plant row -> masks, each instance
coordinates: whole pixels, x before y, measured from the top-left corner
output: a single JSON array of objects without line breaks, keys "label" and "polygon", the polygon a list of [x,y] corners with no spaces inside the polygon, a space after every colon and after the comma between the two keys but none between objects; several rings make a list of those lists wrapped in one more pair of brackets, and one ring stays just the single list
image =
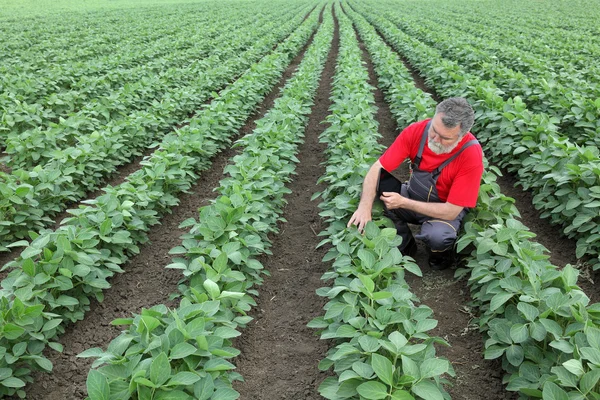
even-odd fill
[{"label": "plant row", "polygon": [[593,256],[594,268],[600,268],[600,166],[598,147],[580,147],[559,136],[551,120],[546,114],[530,112],[519,98],[503,100],[499,91],[490,81],[485,81],[465,72],[454,62],[440,57],[439,53],[404,34],[385,18],[375,15],[353,2],[352,6],[359,10],[378,30],[393,47],[407,57],[427,79],[428,83],[442,96],[465,96],[474,101],[478,139],[486,144],[487,152],[493,162],[516,174],[519,184],[534,193],[534,206],[542,211],[541,216],[562,227],[565,234],[571,238],[577,238],[577,257]]},{"label": "plant row", "polygon": [[[512,30],[506,28],[512,24],[506,22],[493,27],[493,22],[500,15],[489,16],[478,21],[447,18],[452,15],[449,10],[444,10],[441,16],[430,16],[433,21],[440,23],[446,22],[446,28],[455,28],[460,31],[469,34],[468,38],[483,43],[479,38],[484,29],[486,34],[485,48],[494,52],[498,60],[516,70],[527,74],[534,74],[541,65],[546,65],[546,70],[555,73],[555,78],[565,86],[570,87],[570,82],[588,81],[588,86],[582,89],[591,96],[600,90],[596,78],[600,69],[590,61],[594,58],[589,50],[583,49],[575,55],[577,46],[585,46],[590,44],[587,38],[581,37],[577,40],[569,42],[564,39],[559,29],[540,30],[538,26],[533,29],[527,29],[520,27],[521,31],[517,34]],[[600,48],[597,47],[597,53],[600,54]],[[561,44],[569,47],[560,48]],[[513,58],[518,51],[518,58]],[[551,47],[546,43],[554,43]]]},{"label": "plant row", "polygon": [[[69,108],[77,110],[55,120],[26,130],[13,129],[4,139],[8,158],[7,165],[14,169],[29,169],[52,161],[62,156],[61,150],[68,151],[86,141],[89,135],[114,131],[135,119],[149,114],[154,115],[165,126],[181,121],[200,104],[205,100],[206,90],[195,91],[206,79],[202,74],[235,58],[238,53],[243,52],[258,38],[268,32],[265,27],[270,24],[271,29],[291,18],[292,14],[269,15],[246,22],[241,27],[236,23],[213,23],[224,30],[221,35],[211,38],[206,35],[210,28],[197,31],[193,38],[197,43],[193,48],[173,52],[148,64],[120,73],[114,71],[108,76],[117,83],[115,88],[108,87],[106,92],[91,93],[92,99],[79,93],[77,101],[83,104],[70,104]],[[55,98],[56,102],[63,103],[71,101]],[[16,114],[7,107],[6,115]]]},{"label": "plant row", "polygon": [[[61,119],[69,120],[80,132],[91,133],[98,124],[107,123],[107,115],[117,115],[127,109],[139,109],[147,106],[164,91],[161,86],[174,85],[180,81],[168,82],[176,78],[170,70],[178,67],[181,74],[194,67],[198,58],[206,57],[218,44],[231,41],[231,32],[238,29],[247,30],[250,23],[265,17],[248,16],[248,10],[239,10],[236,14],[221,7],[213,7],[210,18],[204,20],[191,10],[183,17],[180,12],[173,15],[166,14],[135,16],[141,22],[133,23],[130,18],[111,19],[111,23],[124,24],[123,31],[130,36],[144,39],[141,43],[130,46],[122,37],[123,32],[99,32],[90,27],[78,29],[77,36],[81,35],[82,29],[97,34],[83,43],[86,49],[97,47],[107,47],[104,42],[111,44],[109,55],[85,61],[80,59],[49,62],[47,54],[42,54],[43,65],[33,65],[30,72],[24,70],[26,63],[20,59],[10,62],[11,56],[0,65],[0,71],[5,71],[0,82],[1,95],[0,99],[2,130],[16,134],[33,129],[54,131],[65,124]],[[264,15],[274,18],[297,13],[296,6],[287,11],[271,5]],[[80,47],[72,43],[72,35],[66,34],[66,38],[71,38],[67,46],[76,54],[80,53]],[[146,81],[141,88],[138,83],[142,78]],[[0,137],[0,144],[5,140],[3,133]],[[103,97],[110,97],[110,102],[104,101]],[[120,43],[116,50],[113,43]],[[157,41],[156,34],[163,35]]]},{"label": "plant row", "polygon": [[490,80],[504,92],[503,99],[521,96],[531,111],[538,113],[546,113],[555,118],[561,133],[577,144],[595,146],[600,145],[600,100],[598,96],[600,92],[598,85],[572,76],[564,78],[549,70],[546,63],[536,58],[530,66],[530,72],[524,74],[500,63],[501,54],[507,54],[504,59],[509,62],[514,59],[523,60],[522,50],[511,51],[505,44],[496,46],[488,39],[479,35],[471,35],[445,28],[445,23],[436,23],[417,17],[419,11],[415,11],[401,15],[387,14],[388,18],[408,34],[440,51],[441,56],[456,61],[466,71],[483,79]]},{"label": "plant row", "polygon": [[[484,6],[486,12],[479,7],[471,7],[460,10],[453,10],[453,18],[460,14],[460,19],[465,21],[477,27],[482,24],[479,28],[485,27],[488,36],[494,38],[498,37],[502,41],[526,50],[549,57],[551,61],[551,68],[564,63],[572,64],[580,71],[584,79],[595,81],[597,76],[593,71],[597,71],[597,67],[591,60],[600,55],[600,43],[592,38],[593,33],[588,30],[594,25],[580,22],[584,20],[594,21],[598,16],[593,8],[570,3],[563,10],[558,9],[564,5],[559,2],[552,2],[552,6],[543,5],[543,15],[538,10],[531,9],[532,4],[513,2],[512,12],[508,13],[506,7],[495,7],[490,11],[490,6]],[[575,10],[585,10],[585,15],[575,15]],[[527,23],[523,23],[523,17],[532,16]],[[518,14],[519,24],[514,24],[516,14]],[[565,30],[565,23],[570,23],[570,27]],[[545,21],[538,20],[540,15],[544,17]],[[485,18],[481,17],[486,13]]]},{"label": "plant row", "polygon": [[298,161],[296,157],[333,36],[333,21],[330,9],[323,14],[323,23],[294,75],[287,83],[273,107],[258,123],[254,132],[235,143],[244,150],[232,159],[224,171],[227,175],[216,190],[220,193],[211,205],[200,208],[198,221],[191,219],[181,225],[190,227],[181,244],[170,251],[178,256],[166,268],[180,269],[185,277],[180,283],[180,305],[171,311],[164,305],[155,306],[128,319],[118,319],[112,323],[130,326],[111,342],[106,351],[96,348],[88,350],[78,356],[97,358],[89,374],[87,383],[89,399],[93,400],[117,397],[123,399],[236,399],[240,395],[231,387],[233,380],[243,380],[229,360],[241,353],[230,342],[253,319],[246,314],[255,303],[251,295],[257,295],[254,285],[262,283],[262,274],[268,274],[256,257],[262,254],[270,254],[269,234],[275,234],[286,202],[283,196],[291,192],[284,186],[290,182]]},{"label": "plant row", "polygon": [[255,41],[249,49],[220,63],[218,59],[206,64],[207,69],[195,79],[193,86],[184,87],[177,91],[165,94],[164,102],[156,103],[153,112],[139,112],[126,119],[111,123],[108,129],[78,138],[78,146],[54,152],[52,161],[29,170],[16,170],[9,174],[0,172],[0,214],[2,218],[0,225],[0,246],[20,246],[22,242],[12,243],[17,240],[25,238],[29,231],[37,231],[52,222],[51,217],[65,208],[68,203],[81,199],[90,191],[99,188],[104,177],[116,171],[117,167],[132,159],[174,124],[169,115],[180,112],[179,106],[185,106],[188,112],[195,109],[217,90],[233,80],[247,68],[271,50],[274,44],[286,37],[300,24],[304,16],[298,16],[282,24],[278,21],[263,25],[257,32],[262,32],[262,37],[258,40],[254,37],[239,38],[244,41]]},{"label": "plant row", "polygon": [[17,259],[2,268],[11,270],[2,283],[0,306],[0,367],[10,381],[0,381],[0,395],[12,394],[30,380],[31,368],[52,369],[52,365],[41,353],[47,345],[59,351],[63,348],[53,339],[62,332],[67,322],[81,320],[89,307],[90,299],[103,300],[103,290],[110,287],[107,279],[118,272],[122,272],[121,266],[133,255],[139,252],[138,246],[148,241],[148,230],[172,207],[178,203],[177,195],[189,189],[197,177],[197,173],[211,166],[210,158],[229,144],[233,136],[280,77],[286,67],[313,33],[318,21],[318,12],[314,11],[299,28],[274,51],[255,64],[239,79],[194,117],[189,125],[166,136],[154,154],[142,162],[143,168],[130,175],[122,185],[104,188],[105,193],[70,212],[72,217],[65,219],[57,230],[32,235],[33,240]]},{"label": "plant row", "polygon": [[[600,378],[594,357],[600,353],[600,331],[597,326],[600,309],[600,304],[588,305],[589,300],[577,285],[577,271],[569,265],[560,271],[548,262],[547,249],[530,240],[534,235],[516,219],[519,215],[512,199],[502,195],[496,181],[499,172],[496,168],[488,166],[484,175],[477,206],[465,218],[464,231],[457,243],[457,250],[473,249],[467,257],[467,269],[457,270],[457,276],[468,275],[474,305],[480,309],[479,326],[486,334],[485,357],[489,359],[502,358],[503,367],[508,373],[506,380],[508,390],[517,391],[524,396],[548,399],[583,399],[600,398],[598,382]],[[357,14],[351,13],[373,59],[379,59],[376,47],[384,48],[373,27]],[[403,77],[393,74],[399,80],[411,80],[406,70]],[[424,97],[420,90],[413,87],[416,99]],[[429,109],[434,109],[436,103],[430,99]],[[391,110],[395,115],[400,108]],[[380,41],[377,46],[370,43]]]},{"label": "plant row", "polygon": [[323,198],[321,215],[329,225],[321,234],[327,237],[320,243],[332,245],[322,261],[333,261],[332,270],[324,274],[322,279],[334,281],[331,286],[318,289],[316,293],[328,299],[324,315],[310,322],[309,326],[320,330],[322,339],[334,339],[334,344],[318,367],[323,370],[333,369],[336,376],[327,378],[319,387],[320,395],[328,399],[409,399],[415,397],[431,400],[450,398],[441,386],[445,380],[440,376],[453,371],[448,361],[435,356],[435,343],[448,345],[443,339],[430,336],[426,333],[437,325],[430,308],[416,305],[415,299],[404,279],[405,269],[421,276],[419,268],[411,258],[402,256],[397,247],[401,241],[393,227],[383,219],[381,206],[377,205],[374,211],[375,219],[367,224],[363,235],[354,227],[346,229],[346,222],[357,206],[363,177],[382,149],[377,143],[378,138],[373,89],[368,83],[368,73],[362,62],[362,55],[352,24],[343,12],[338,11],[340,45],[331,98],[333,103],[326,121],[332,125],[322,134],[321,141],[327,143],[326,173],[318,180],[327,184],[327,189],[314,196]]}]

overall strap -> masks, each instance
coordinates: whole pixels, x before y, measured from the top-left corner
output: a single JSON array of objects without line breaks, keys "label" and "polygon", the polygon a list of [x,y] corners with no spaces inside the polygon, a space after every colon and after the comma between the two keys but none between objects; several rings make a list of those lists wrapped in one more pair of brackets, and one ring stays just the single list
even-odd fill
[{"label": "overall strap", "polygon": [[441,172],[441,170],[449,164],[457,157],[467,148],[473,145],[479,144],[477,140],[475,139],[471,140],[466,143],[460,148],[458,152],[457,152],[445,161],[433,171],[432,170],[432,175],[437,178],[437,177]]},{"label": "overall strap", "polygon": [[429,129],[432,121],[430,120],[427,124],[423,132],[418,151],[413,164],[415,166],[418,168],[420,165],[425,144],[427,140]]}]

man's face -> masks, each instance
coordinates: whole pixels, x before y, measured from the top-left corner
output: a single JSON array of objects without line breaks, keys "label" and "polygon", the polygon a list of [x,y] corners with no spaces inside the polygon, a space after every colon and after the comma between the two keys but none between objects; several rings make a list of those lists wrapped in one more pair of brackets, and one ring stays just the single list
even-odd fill
[{"label": "man's face", "polygon": [[442,119],[443,113],[434,115],[428,134],[428,146],[430,150],[437,154],[444,154],[449,153],[459,144],[460,124],[453,128],[448,128],[443,124]]}]

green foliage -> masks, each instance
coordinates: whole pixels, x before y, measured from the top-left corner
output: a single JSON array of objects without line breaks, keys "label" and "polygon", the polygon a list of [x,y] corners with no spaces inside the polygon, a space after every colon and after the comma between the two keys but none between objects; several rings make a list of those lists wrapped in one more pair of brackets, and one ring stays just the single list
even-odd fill
[{"label": "green foliage", "polygon": [[[209,168],[211,156],[230,143],[230,137],[238,130],[279,78],[287,65],[307,41],[317,26],[318,12],[314,12],[290,37],[223,92],[185,127],[166,137],[157,151],[142,163],[143,168],[135,172],[120,186],[105,188],[105,194],[72,211],[72,217],[65,219],[59,229],[31,235],[32,243],[22,251],[21,257],[5,266],[13,270],[3,282],[0,301],[0,353],[4,350],[0,363],[0,367],[17,372],[28,380],[32,368],[52,369],[50,363],[41,353],[47,344],[59,348],[50,341],[64,331],[64,322],[80,320],[89,308],[90,298],[94,297],[101,301],[103,297],[102,291],[110,286],[108,280],[131,255],[138,252],[138,245],[147,241],[147,230],[178,201],[176,195],[190,188],[198,172]],[[211,295],[211,299],[225,304],[234,303],[244,312],[251,301],[243,292],[244,287],[229,284],[216,289],[211,285],[195,285],[191,297]],[[220,248],[209,265],[218,273],[225,273]],[[14,394],[17,380],[9,380],[10,386],[0,386],[0,394]],[[259,246],[256,235],[240,237],[248,247]],[[249,255],[241,251],[237,254],[233,252],[233,261],[240,263]],[[157,325],[160,321],[151,316],[142,321],[147,327]],[[17,346],[17,356],[13,352],[16,345],[24,342],[29,343],[26,354]],[[92,377],[92,383],[102,389],[104,385]],[[259,224],[253,231],[263,233]],[[256,268],[256,260],[247,264]],[[294,22],[300,25],[302,16]]]},{"label": "green foliage", "polygon": [[431,318],[432,310],[425,306],[418,306],[404,279],[405,269],[420,275],[419,267],[410,258],[402,256],[397,247],[401,240],[381,216],[381,208],[375,209],[375,222],[368,222],[363,236],[355,227],[346,228],[347,221],[356,208],[364,175],[381,148],[376,141],[378,136],[372,87],[367,84],[368,74],[361,61],[361,55],[351,22],[338,7],[336,14],[339,18],[340,46],[333,86],[331,114],[326,120],[332,125],[323,133],[321,140],[328,144],[326,173],[319,180],[327,183],[327,188],[319,196],[323,199],[321,216],[330,224],[322,234],[327,237],[320,243],[332,245],[323,260],[332,262],[332,270],[323,274],[323,279],[333,279],[332,286],[320,288],[316,293],[329,299],[324,308],[325,314],[310,322],[309,326],[320,330],[321,339],[334,339],[335,346],[328,351],[327,356],[318,366],[323,370],[332,368],[336,375],[323,381],[319,389],[321,396],[330,399],[361,398],[368,399],[439,399],[450,398],[441,385],[445,380],[441,375],[454,373],[448,361],[435,356],[434,344],[448,344],[441,339],[427,334],[438,322]]},{"label": "green foliage", "polygon": [[[297,161],[296,156],[333,35],[333,20],[330,12],[326,12],[323,23],[294,75],[288,82],[271,110],[258,122],[254,132],[235,143],[244,150],[224,169],[227,175],[216,189],[220,195],[209,205],[201,208],[198,222],[191,219],[182,224],[190,228],[180,245],[170,252],[176,256],[167,267],[181,270],[185,278],[180,282],[180,304],[176,310],[169,310],[162,304],[126,320],[117,320],[114,324],[126,324],[130,327],[110,344],[107,350],[89,349],[79,356],[97,358],[88,377],[88,392],[91,400],[94,394],[104,395],[107,381],[110,396],[122,396],[126,398],[172,398],[191,399],[237,399],[240,395],[231,388],[231,383],[242,377],[233,371],[234,365],[228,360],[238,355],[239,351],[231,347],[231,341],[251,319],[247,313],[255,303],[250,294],[257,294],[253,287],[262,282],[263,267],[256,257],[269,252],[270,241],[268,235],[275,232],[286,202],[283,196],[290,192],[284,185],[291,180]],[[298,38],[298,46],[307,41],[318,15],[317,10]]]}]

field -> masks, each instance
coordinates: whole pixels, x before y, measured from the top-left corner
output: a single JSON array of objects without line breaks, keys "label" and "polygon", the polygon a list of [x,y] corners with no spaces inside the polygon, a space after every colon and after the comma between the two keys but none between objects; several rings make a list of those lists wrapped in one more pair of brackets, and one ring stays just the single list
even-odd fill
[{"label": "field", "polygon": [[[518,399],[573,400],[600,399],[600,293],[595,285],[600,267],[600,30],[600,2],[550,0],[530,2],[374,0],[85,0],[5,0],[0,10],[0,275],[0,398],[63,399],[248,400],[299,399]],[[364,235],[345,225],[358,205],[364,173],[406,125],[433,116],[436,103],[453,95],[467,98],[477,114],[473,132],[484,148],[486,166],[477,207],[470,210],[457,240],[458,264],[445,271],[430,270],[422,243],[415,259],[399,254],[400,240],[378,201]],[[404,163],[394,174],[406,181],[409,167]]]}]

